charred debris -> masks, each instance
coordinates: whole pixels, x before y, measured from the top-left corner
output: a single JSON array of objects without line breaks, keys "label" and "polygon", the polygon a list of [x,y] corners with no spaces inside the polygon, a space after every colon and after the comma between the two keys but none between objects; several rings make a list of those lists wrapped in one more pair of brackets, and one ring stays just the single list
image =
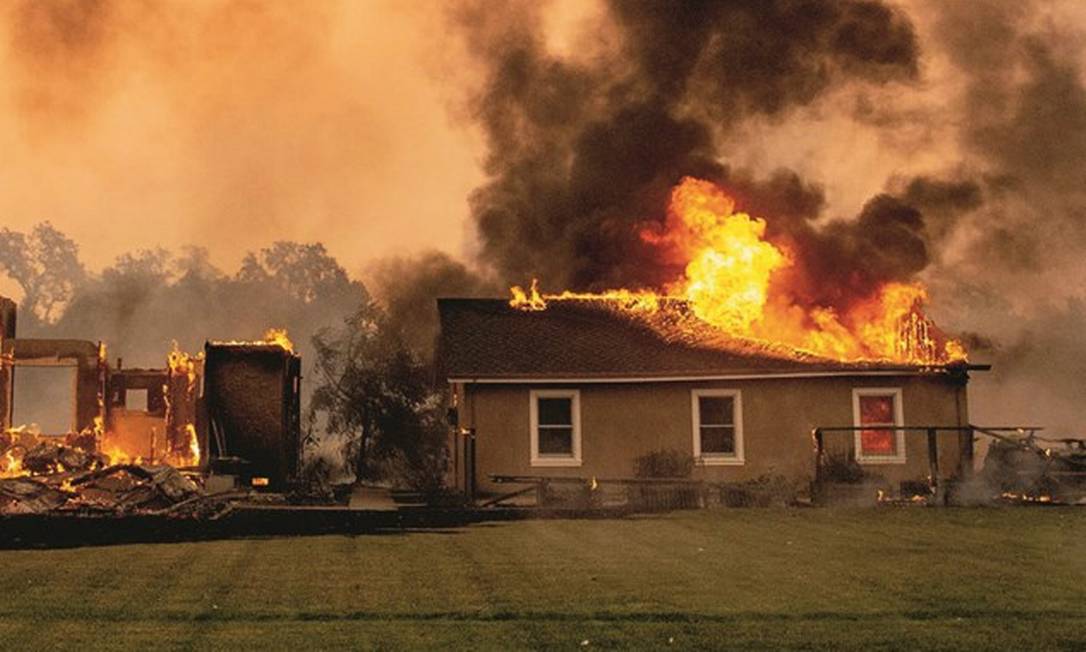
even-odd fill
[{"label": "charred debris", "polygon": [[[300,392],[301,362],[283,333],[273,332],[262,342],[206,342],[203,354],[191,355],[175,350],[167,354],[164,367],[149,369],[124,368],[121,359],[110,365],[104,344],[89,341],[53,339],[21,339],[16,336],[16,310],[14,302],[0,297],[0,515],[51,514],[124,516],[133,514],[211,517],[228,512],[235,500],[282,501],[298,480],[300,453]],[[65,433],[40,433],[12,423],[18,370],[28,367],[67,367],[74,371],[72,427]],[[132,405],[136,393],[146,394],[145,404]]]}]

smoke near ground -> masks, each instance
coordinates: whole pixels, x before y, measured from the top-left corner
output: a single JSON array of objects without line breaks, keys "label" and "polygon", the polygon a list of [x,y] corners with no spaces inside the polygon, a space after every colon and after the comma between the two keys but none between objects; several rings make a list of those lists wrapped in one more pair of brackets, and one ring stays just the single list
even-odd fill
[{"label": "smoke near ground", "polygon": [[[303,394],[307,397],[312,388],[313,335],[340,326],[344,320],[372,303],[369,293],[319,244],[278,242],[246,255],[237,270],[223,271],[210,264],[207,250],[189,247],[182,251],[141,250],[124,254],[99,273],[88,273],[80,262],[77,244],[50,225],[42,224],[29,235],[0,227],[0,272],[18,278],[23,290],[18,312],[18,336],[28,338],[65,338],[105,342],[111,366],[120,363],[127,368],[163,368],[174,345],[189,353],[203,352],[205,341],[260,341],[269,328],[285,329],[303,359]],[[56,411],[57,397],[70,396],[72,384],[60,373],[36,380],[28,374],[27,383],[18,382],[16,418],[55,426],[56,420],[43,421],[40,415]]]}]

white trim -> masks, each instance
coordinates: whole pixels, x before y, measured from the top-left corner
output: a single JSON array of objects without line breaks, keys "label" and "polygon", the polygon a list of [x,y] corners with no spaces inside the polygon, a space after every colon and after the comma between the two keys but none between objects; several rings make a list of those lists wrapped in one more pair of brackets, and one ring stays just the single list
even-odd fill
[{"label": "white trim", "polygon": [[[733,389],[696,389],[691,391],[693,456],[699,465],[712,466],[736,466],[745,464],[744,449],[742,407],[741,391]],[[735,455],[709,454],[703,454],[701,450],[700,423],[700,410],[699,397],[733,397],[733,414],[735,434]]]},{"label": "white trim", "polygon": [[[533,390],[529,391],[530,437],[530,465],[534,467],[578,467],[582,465],[579,390]],[[572,442],[572,456],[541,456],[538,452],[538,398],[571,398]]]},{"label": "white trim", "polygon": [[[857,427],[862,426],[860,411],[860,396],[892,396],[894,403],[894,426],[905,426],[903,411],[903,398],[901,388],[873,388],[865,387],[852,389],[853,419],[853,425]],[[904,430],[898,429],[895,433],[895,448],[896,454],[891,456],[880,455],[876,456],[864,456],[862,448],[862,431],[858,430],[854,431],[854,446],[856,461],[862,464],[904,464],[906,460],[905,439]]]},{"label": "white trim", "polygon": [[448,377],[446,382],[453,383],[503,384],[574,384],[684,382],[734,380],[795,379],[831,377],[895,377],[932,374],[930,370],[900,370],[898,371],[859,371],[837,372],[796,372],[772,374],[763,373],[693,376],[625,377],[584,377],[538,378],[521,377],[499,378]]}]

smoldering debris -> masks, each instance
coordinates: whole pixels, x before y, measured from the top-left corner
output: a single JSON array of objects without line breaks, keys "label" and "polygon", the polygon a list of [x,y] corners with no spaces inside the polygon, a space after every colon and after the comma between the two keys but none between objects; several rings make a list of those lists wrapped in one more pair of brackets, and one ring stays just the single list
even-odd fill
[{"label": "smoldering debris", "polygon": [[194,499],[204,497],[205,493],[195,481],[173,467],[126,464],[109,466],[88,471],[51,473],[46,475],[30,475],[0,480],[0,514],[4,515],[52,513],[110,515],[120,516],[133,513],[158,513],[182,505],[191,505]]},{"label": "smoldering debris", "polygon": [[980,477],[999,501],[1014,502],[1068,504],[1086,501],[1086,439],[1066,438],[1048,439],[1032,433],[1022,437],[991,435],[994,439],[989,446]]},{"label": "smoldering debris", "polygon": [[28,447],[15,442],[10,437],[0,441],[0,494],[0,516],[35,515],[97,516],[158,515],[192,518],[210,518],[229,509],[231,500],[239,498],[238,494],[211,494],[203,488],[204,475],[166,465],[131,463],[111,464],[109,458],[91,448],[79,445],[76,436],[71,443],[43,441]]}]

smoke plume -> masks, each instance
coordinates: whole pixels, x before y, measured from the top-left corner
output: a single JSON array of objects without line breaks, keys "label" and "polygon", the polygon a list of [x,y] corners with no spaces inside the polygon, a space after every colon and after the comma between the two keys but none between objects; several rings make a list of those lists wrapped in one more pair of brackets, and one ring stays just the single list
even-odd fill
[{"label": "smoke plume", "polygon": [[[799,259],[787,273],[800,283],[801,302],[843,308],[888,281],[925,280],[933,291],[935,317],[974,345],[974,361],[994,363],[998,372],[975,380],[976,419],[1042,422],[1063,429],[1086,427],[1086,415],[1070,407],[1066,392],[1037,392],[1047,382],[1075,388],[1085,352],[1065,337],[1069,324],[1079,324],[1085,268],[1078,253],[1086,242],[1086,89],[1083,84],[1081,33],[1074,4],[980,3],[791,2],[644,3],[615,1],[604,4],[579,45],[556,53],[548,41],[546,16],[536,6],[516,3],[459,5],[454,15],[483,79],[469,99],[470,114],[487,139],[486,180],[471,196],[472,216],[480,238],[481,256],[504,279],[519,282],[538,276],[546,288],[659,287],[677,274],[638,232],[664,219],[669,189],[684,175],[708,178],[734,194],[740,209],[768,219],[768,237],[788,243]],[[867,198],[842,215],[841,195],[855,197],[867,187]],[[860,134],[875,144],[837,150],[833,140],[857,141]],[[833,152],[879,164],[865,168],[823,154]],[[816,168],[799,156],[806,150],[824,164]],[[1048,364],[1057,349],[1066,363]],[[1004,400],[1019,393],[1031,400]]]},{"label": "smoke plume", "polygon": [[813,279],[801,296],[813,303],[840,307],[867,296],[885,281],[912,278],[930,262],[921,213],[900,199],[884,195],[872,198],[853,220],[826,221],[821,214],[824,203],[821,188],[784,169],[762,179],[727,163],[720,143],[751,118],[781,119],[843,85],[914,84],[919,74],[919,46],[910,21],[900,11],[880,2],[645,3],[616,1],[609,4],[600,25],[616,43],[613,49],[577,60],[550,55],[536,7],[508,3],[497,13],[490,4],[463,7],[458,18],[486,75],[472,106],[487,139],[489,182],[472,193],[471,203],[484,257],[507,279],[538,277],[548,287],[586,290],[619,287],[659,287],[677,275],[661,262],[661,253],[638,236],[642,227],[663,221],[670,189],[687,174],[716,181],[736,195],[741,210],[772,217],[769,234],[792,242],[799,257],[796,277]]}]

